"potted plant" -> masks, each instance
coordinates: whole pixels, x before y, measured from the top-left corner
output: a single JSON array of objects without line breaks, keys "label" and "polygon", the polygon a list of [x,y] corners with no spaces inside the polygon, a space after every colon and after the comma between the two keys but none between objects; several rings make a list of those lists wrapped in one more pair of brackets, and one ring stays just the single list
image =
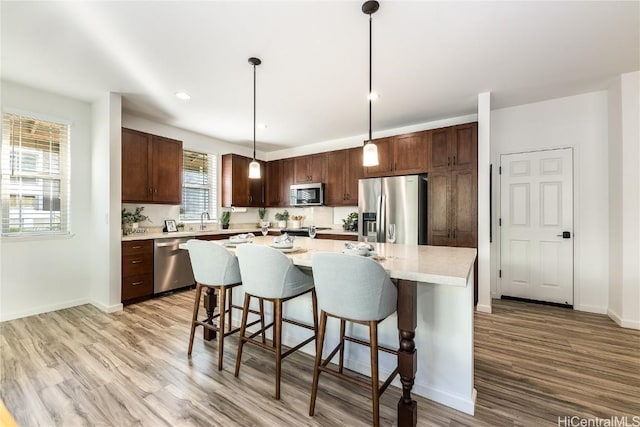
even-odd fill
[{"label": "potted plant", "polygon": [[301,215],[292,215],[291,217],[292,223],[292,227],[290,228],[297,229],[301,228],[302,222],[303,221],[305,217]]},{"label": "potted plant", "polygon": [[267,212],[266,208],[262,207],[260,207],[259,209],[258,207],[259,225],[261,227],[266,224],[266,225],[270,225],[267,223],[269,222],[265,220],[266,216],[266,212]]},{"label": "potted plant", "polygon": [[358,229],[358,214],[357,212],[353,212],[348,215],[346,219],[343,219],[343,229],[346,231],[357,231]]},{"label": "potted plant", "polygon": [[281,213],[279,212],[275,214],[275,218],[278,223],[278,227],[282,229],[287,227],[287,222],[289,219],[289,214],[287,210],[285,210]]},{"label": "potted plant", "polygon": [[231,212],[229,211],[223,211],[221,215],[220,222],[222,229],[228,229],[229,227]]},{"label": "potted plant", "polygon": [[123,208],[121,212],[121,223],[124,233],[124,234],[128,234],[139,227],[139,223],[149,220],[148,216],[144,215],[142,212],[144,209],[144,207],[136,207],[132,213],[125,208]]},{"label": "potted plant", "polygon": [[185,224],[181,222],[177,224],[177,227],[178,231],[183,232],[185,228]]}]

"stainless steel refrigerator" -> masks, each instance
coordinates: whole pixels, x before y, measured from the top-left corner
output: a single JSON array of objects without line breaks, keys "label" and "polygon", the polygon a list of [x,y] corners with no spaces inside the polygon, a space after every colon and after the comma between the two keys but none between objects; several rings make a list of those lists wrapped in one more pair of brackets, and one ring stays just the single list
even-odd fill
[{"label": "stainless steel refrigerator", "polygon": [[378,242],[389,242],[388,232],[390,224],[395,224],[395,243],[408,244],[427,244],[427,175],[411,175],[407,176],[359,179],[358,225],[359,241]]}]

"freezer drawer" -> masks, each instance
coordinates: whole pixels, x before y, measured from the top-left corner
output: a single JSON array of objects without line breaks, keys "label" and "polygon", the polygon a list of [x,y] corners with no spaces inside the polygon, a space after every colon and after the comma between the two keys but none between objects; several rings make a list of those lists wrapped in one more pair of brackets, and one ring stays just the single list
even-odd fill
[{"label": "freezer drawer", "polygon": [[154,245],[154,294],[156,294],[168,291],[193,285],[195,282],[188,252],[179,248],[179,244],[187,242],[190,238],[175,238],[173,239],[156,239]]}]

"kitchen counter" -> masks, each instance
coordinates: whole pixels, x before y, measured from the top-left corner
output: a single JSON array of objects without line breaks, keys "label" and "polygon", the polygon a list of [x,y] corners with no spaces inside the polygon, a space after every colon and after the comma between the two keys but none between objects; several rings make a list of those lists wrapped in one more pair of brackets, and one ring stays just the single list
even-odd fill
[{"label": "kitchen counter", "polygon": [[[393,348],[405,348],[408,353],[398,358],[382,352],[379,357],[380,378],[385,378],[400,361],[405,373],[415,373],[412,383],[414,393],[468,414],[474,415],[476,394],[474,387],[473,302],[474,263],[477,253],[476,249],[465,248],[381,243],[373,243],[375,252],[380,256],[379,262],[396,282],[398,286],[398,312],[380,324],[378,332],[380,344]],[[293,244],[301,249],[287,254],[294,264],[302,268],[311,268],[314,252],[342,252],[345,241],[297,237]],[[369,376],[369,349],[348,345],[345,351],[345,367]],[[311,300],[307,295],[288,301],[284,309],[287,317],[305,322],[311,322]],[[293,346],[307,336],[293,329],[283,337],[284,345]],[[332,328],[327,330],[325,350],[333,348],[339,340],[339,334]],[[350,325],[349,334],[359,338],[368,338],[368,332],[360,325]],[[273,241],[273,236],[259,236],[254,239],[253,244],[270,245]],[[243,292],[234,292],[233,299],[235,304],[242,304]],[[309,344],[301,349],[311,355],[316,354],[313,345]],[[418,352],[414,357],[409,349],[414,345]],[[402,347],[399,341],[399,329],[404,341]],[[396,378],[393,384],[401,388],[400,381]],[[271,315],[271,307],[266,305],[267,315]],[[239,323],[239,317],[232,320],[235,325]]]},{"label": "kitchen counter", "polygon": [[[220,229],[174,232],[159,232],[135,233],[124,236],[122,236],[122,241],[148,240],[151,239],[176,238],[185,237],[194,237],[209,235],[233,235],[252,232],[257,236],[261,235],[260,229],[254,228]],[[339,229],[317,230],[318,235],[324,234],[327,235],[342,235],[357,236],[357,232],[350,232]],[[269,232],[279,232],[280,228],[270,228]]]}]

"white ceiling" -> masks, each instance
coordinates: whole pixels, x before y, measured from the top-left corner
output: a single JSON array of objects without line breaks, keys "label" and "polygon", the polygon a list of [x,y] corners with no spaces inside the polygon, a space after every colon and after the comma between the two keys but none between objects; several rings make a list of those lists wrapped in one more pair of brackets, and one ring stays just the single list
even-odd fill
[{"label": "white ceiling", "polygon": [[[258,148],[267,151],[364,134],[368,127],[367,101],[368,79],[368,17],[361,12],[361,2],[344,1],[92,2],[1,2],[2,78],[91,102],[106,92],[122,93],[124,111],[234,143],[246,144],[252,137],[252,67],[246,59],[257,55],[264,62],[257,70],[257,120],[269,127],[257,130]],[[388,129],[476,112],[477,93],[491,90],[493,109],[605,88],[610,77],[640,68],[640,1],[575,2],[447,2],[383,1],[373,20],[373,89],[381,94],[373,109],[373,130]],[[173,93],[182,90],[191,94],[191,101],[178,101]]]}]

